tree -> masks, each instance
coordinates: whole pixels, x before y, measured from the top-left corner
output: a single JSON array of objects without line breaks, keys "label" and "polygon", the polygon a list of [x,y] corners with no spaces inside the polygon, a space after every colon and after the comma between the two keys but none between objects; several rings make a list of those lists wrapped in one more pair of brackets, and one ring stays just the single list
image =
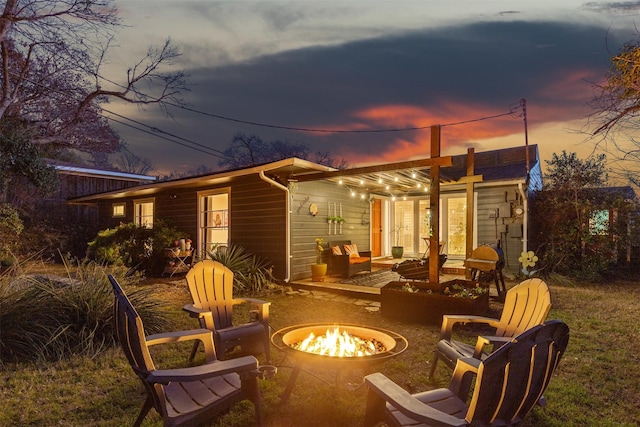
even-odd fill
[{"label": "tree", "polygon": [[606,84],[597,87],[601,90],[599,94],[592,102],[596,110],[596,114],[600,115],[602,124],[595,130],[594,135],[608,132],[616,127],[632,126],[634,129],[637,125],[637,116],[640,111],[640,39],[626,43],[619,52],[611,58],[611,65],[606,77]]},{"label": "tree", "polygon": [[217,165],[230,169],[238,169],[285,159],[292,157],[308,160],[324,165],[341,169],[348,167],[348,163],[343,159],[339,161],[331,157],[326,153],[319,152],[312,155],[310,154],[311,150],[304,143],[275,140],[269,142],[265,142],[259,137],[255,135],[248,136],[242,133],[238,133],[233,136],[231,146],[224,151],[225,158],[219,161]]},{"label": "tree", "polygon": [[626,247],[628,236],[627,226],[631,226],[627,220],[636,207],[619,188],[606,188],[608,176],[605,165],[606,157],[602,155],[584,160],[579,159],[576,154],[563,151],[561,155],[553,154],[552,159],[547,161],[548,169],[545,179],[543,189],[532,195],[530,209],[531,227],[538,234],[532,234],[530,242],[548,271],[585,278],[593,279],[605,271],[617,258],[616,248]]},{"label": "tree", "polygon": [[[60,149],[69,148],[87,152],[115,152],[119,146],[119,138],[102,115],[102,104],[113,98],[143,105],[156,104],[163,106],[166,101],[181,103],[177,96],[185,87],[185,75],[181,72],[161,73],[162,66],[171,65],[179,55],[168,39],[161,48],[150,48],[146,56],[127,70],[126,81],[119,83],[106,80],[100,74],[101,65],[106,61],[108,51],[114,39],[114,31],[120,23],[112,0],[7,0],[0,16],[0,120],[10,117],[18,118],[31,125],[33,130],[31,143],[42,145],[47,144]],[[144,85],[145,91],[139,89]]]},{"label": "tree", "polygon": [[54,191],[58,184],[56,171],[45,162],[40,148],[30,142],[28,130],[24,129],[18,121],[14,123],[9,120],[1,120],[0,125],[0,201],[6,199],[6,188],[12,180],[19,177],[24,177],[39,190],[45,194]]},{"label": "tree", "polygon": [[596,148],[605,150],[616,169],[611,170],[612,174],[630,182],[640,188],[640,181],[637,176],[637,168],[640,163],[640,141],[634,137],[639,127],[638,114],[640,110],[640,38],[625,44],[619,51],[611,57],[609,70],[606,74],[604,84],[594,85],[598,93],[590,103],[594,110],[591,119],[595,124],[595,129],[592,133],[592,140]]},{"label": "tree", "polygon": [[127,149],[126,145],[122,147],[124,151],[120,154],[119,158],[119,162],[118,166],[120,170],[129,173],[144,175],[152,171],[153,169],[152,163],[150,159],[146,158],[141,158],[132,153]]}]

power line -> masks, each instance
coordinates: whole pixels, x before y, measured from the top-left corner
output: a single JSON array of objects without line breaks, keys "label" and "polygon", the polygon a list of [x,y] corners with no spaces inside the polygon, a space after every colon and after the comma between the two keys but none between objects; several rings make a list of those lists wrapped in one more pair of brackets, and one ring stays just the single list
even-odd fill
[{"label": "power line", "polygon": [[[145,124],[141,122],[124,116],[114,112],[106,109],[101,109],[108,113],[137,124],[149,128],[152,132],[146,132],[155,136],[157,131],[158,132],[189,143],[207,150],[211,150],[211,153],[207,153],[213,155],[221,159],[226,160],[233,159],[232,157],[222,151],[213,148],[179,136],[168,132],[156,127]],[[162,138],[173,142],[177,143],[179,142],[166,138]],[[104,118],[111,119],[110,117],[105,116],[101,114]],[[190,148],[192,148],[184,144],[179,144]],[[197,151],[205,152],[201,150]]]},{"label": "power line", "polygon": [[[232,122],[267,128],[318,133],[387,133],[423,130],[431,128],[434,124],[416,127],[394,128],[370,129],[366,130],[330,129],[326,129],[310,128],[271,124],[235,118],[207,112],[162,100],[156,98],[155,100],[169,106],[209,117]],[[448,126],[456,126],[481,121],[493,119],[514,114],[519,104],[515,106],[512,104],[508,112],[463,121],[444,124],[440,125],[443,127]],[[100,75],[98,77],[108,82],[124,89],[126,87]],[[146,95],[139,92],[134,89],[129,89],[136,94],[146,96]]]},{"label": "power line", "polygon": [[[196,150],[209,155],[223,159],[224,158],[214,153],[200,149],[199,148],[190,146],[186,144],[169,138],[158,134],[148,130],[143,129],[138,127],[114,118],[106,116],[102,116],[107,119],[123,125],[134,129],[160,138],[179,145]],[[150,126],[146,125],[142,125],[152,129],[154,129]]]}]

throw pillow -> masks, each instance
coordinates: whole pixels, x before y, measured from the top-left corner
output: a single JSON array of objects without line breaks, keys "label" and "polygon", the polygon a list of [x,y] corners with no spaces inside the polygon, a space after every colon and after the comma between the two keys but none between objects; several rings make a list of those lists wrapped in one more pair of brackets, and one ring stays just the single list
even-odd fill
[{"label": "throw pillow", "polygon": [[333,246],[332,249],[332,254],[335,255],[342,255],[342,252],[340,246]]},{"label": "throw pillow", "polygon": [[350,245],[344,245],[345,253],[351,257],[358,257],[360,256],[358,252],[357,246],[356,244],[352,244]]}]

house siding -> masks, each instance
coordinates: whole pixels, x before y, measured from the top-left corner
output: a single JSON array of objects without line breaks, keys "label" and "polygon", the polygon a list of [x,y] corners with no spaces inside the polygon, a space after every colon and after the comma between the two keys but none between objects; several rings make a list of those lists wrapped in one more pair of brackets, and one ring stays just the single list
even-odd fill
[{"label": "house siding", "polygon": [[[191,238],[196,243],[198,234],[198,193],[206,191],[231,188],[229,204],[230,244],[238,245],[270,262],[273,267],[274,278],[281,279],[286,276],[286,214],[285,201],[286,195],[284,191],[260,179],[258,175],[247,175],[222,184],[185,189],[174,188],[161,190],[151,195],[113,199],[99,202],[99,217],[103,219],[101,228],[110,228],[122,223],[133,222],[133,204],[135,200],[154,198],[154,220],[164,220],[167,225],[185,233],[185,237]],[[125,216],[117,218],[112,217],[112,204],[125,202]],[[205,254],[198,254],[199,258]]]},{"label": "house siding", "polygon": [[[484,244],[491,244],[498,245],[502,248],[505,258],[505,271],[514,272],[518,271],[519,267],[518,259],[522,250],[522,229],[523,223],[522,218],[515,217],[511,208],[512,217],[498,217],[498,210],[501,204],[506,203],[516,195],[518,190],[516,185],[505,186],[487,187],[478,190],[477,201],[477,213],[476,246]],[[502,233],[501,226],[506,225],[506,232]],[[512,209],[515,203],[511,200],[510,204]]]},{"label": "house siding", "polygon": [[[318,181],[301,183],[292,191],[291,220],[292,235],[291,240],[292,255],[291,272],[291,279],[296,280],[310,277],[310,265],[316,262],[315,238],[324,238],[325,260],[328,255],[328,242],[335,240],[350,240],[357,245],[359,250],[366,251],[370,250],[370,234],[369,230],[370,212],[370,205],[368,200],[353,198],[347,188],[331,182]],[[342,204],[342,217],[346,219],[342,227],[342,235],[338,226],[336,235],[334,225],[330,227],[325,218],[330,214],[334,216],[334,203],[337,208],[337,215],[340,215],[340,204]],[[310,214],[309,208],[312,203],[317,204],[318,212],[316,216]]]}]

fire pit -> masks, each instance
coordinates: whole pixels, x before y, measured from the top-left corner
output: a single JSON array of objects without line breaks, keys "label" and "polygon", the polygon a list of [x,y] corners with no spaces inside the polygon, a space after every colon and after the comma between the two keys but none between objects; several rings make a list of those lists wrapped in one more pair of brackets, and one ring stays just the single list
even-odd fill
[{"label": "fire pit", "polygon": [[394,332],[380,328],[346,324],[313,323],[290,326],[277,331],[273,334],[271,340],[274,346],[283,351],[294,360],[293,371],[282,397],[283,401],[287,400],[294,386],[303,364],[319,365],[340,371],[346,369],[364,369],[398,355],[407,349],[408,343],[404,337]]}]

